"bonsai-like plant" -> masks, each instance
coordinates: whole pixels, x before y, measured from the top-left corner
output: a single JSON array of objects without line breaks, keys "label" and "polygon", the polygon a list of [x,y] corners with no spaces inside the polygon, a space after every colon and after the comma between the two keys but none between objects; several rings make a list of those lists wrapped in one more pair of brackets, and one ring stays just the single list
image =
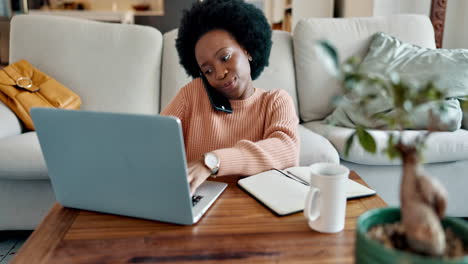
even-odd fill
[{"label": "bonsai-like plant", "polygon": [[[353,56],[341,65],[336,50],[331,44],[325,41],[320,41],[317,45],[317,54],[324,64],[328,71],[342,83],[343,95],[335,98],[334,103],[338,105],[353,104],[358,106],[367,117],[389,131],[387,144],[384,150],[390,159],[401,158],[403,172],[400,190],[401,212],[401,223],[405,232],[407,244],[413,251],[434,256],[439,256],[443,254],[446,247],[445,233],[440,220],[444,217],[446,206],[446,193],[443,187],[431,178],[426,175],[421,165],[421,154],[428,137],[435,131],[443,129],[442,121],[446,112],[442,103],[437,111],[428,110],[429,122],[426,132],[411,140],[404,139],[405,128],[412,124],[411,114],[417,109],[425,104],[444,100],[446,96],[444,90],[436,86],[432,80],[415,90],[409,83],[400,79],[398,74],[394,72],[385,77],[372,76],[359,71],[360,60]],[[356,124],[355,131],[348,138],[345,144],[345,155],[347,155],[353,143],[356,139],[367,152],[375,153],[377,148],[375,140],[365,127]],[[392,106],[392,114],[384,113],[373,114],[366,112],[366,107],[380,96],[390,98]],[[372,93],[368,89],[364,92],[363,86],[372,87]]]}]

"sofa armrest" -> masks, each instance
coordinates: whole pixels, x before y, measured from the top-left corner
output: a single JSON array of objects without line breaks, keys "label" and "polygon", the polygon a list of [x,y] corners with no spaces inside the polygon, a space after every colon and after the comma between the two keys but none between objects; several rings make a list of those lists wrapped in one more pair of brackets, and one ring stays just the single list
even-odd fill
[{"label": "sofa armrest", "polygon": [[36,132],[32,132],[22,133],[22,134],[0,139],[0,180],[49,180],[48,172]]},{"label": "sofa armrest", "polygon": [[17,135],[21,133],[22,132],[22,128],[21,123],[14,113],[2,102],[0,100],[0,138],[3,138],[8,136]]},{"label": "sofa armrest", "polygon": [[298,128],[301,143],[300,144],[300,166],[307,166],[314,163],[319,162],[323,162],[340,163],[339,155],[337,151],[333,145],[324,137],[316,133],[301,125],[299,125]]}]

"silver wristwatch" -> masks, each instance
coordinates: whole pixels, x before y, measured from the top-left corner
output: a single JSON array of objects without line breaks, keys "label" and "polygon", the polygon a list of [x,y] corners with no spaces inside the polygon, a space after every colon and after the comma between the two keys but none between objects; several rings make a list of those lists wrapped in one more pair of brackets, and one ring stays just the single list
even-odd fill
[{"label": "silver wristwatch", "polygon": [[210,170],[211,174],[210,176],[212,177],[216,177],[217,172],[218,173],[220,165],[220,160],[218,156],[213,152],[208,152],[204,154],[204,165]]}]

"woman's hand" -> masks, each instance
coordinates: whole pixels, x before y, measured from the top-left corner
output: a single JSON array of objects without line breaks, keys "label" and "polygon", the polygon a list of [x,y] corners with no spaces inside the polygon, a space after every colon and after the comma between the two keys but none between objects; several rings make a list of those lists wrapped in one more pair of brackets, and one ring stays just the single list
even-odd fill
[{"label": "woman's hand", "polygon": [[190,162],[188,165],[188,180],[190,187],[190,192],[192,196],[197,188],[211,175],[211,171],[205,166],[202,160],[197,160]]}]

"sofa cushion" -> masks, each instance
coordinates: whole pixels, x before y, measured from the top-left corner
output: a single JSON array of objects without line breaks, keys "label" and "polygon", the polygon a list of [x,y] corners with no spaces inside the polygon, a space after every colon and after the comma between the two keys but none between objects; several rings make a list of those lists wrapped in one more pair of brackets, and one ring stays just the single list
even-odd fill
[{"label": "sofa cushion", "polygon": [[299,166],[308,166],[311,164],[319,162],[326,162],[335,163],[339,164],[340,160],[338,153],[332,144],[326,138],[319,134],[312,131],[301,125],[299,125],[298,130],[300,138],[300,155]]},{"label": "sofa cushion", "polygon": [[165,108],[167,105],[177,93],[185,84],[189,83],[193,79],[189,76],[188,76],[184,69],[180,64],[178,54],[175,45],[176,38],[179,30],[175,29],[168,32],[163,35],[163,43],[162,64],[164,65],[161,70],[162,73],[161,78],[160,108],[159,111]]},{"label": "sofa cushion", "polygon": [[25,180],[34,180],[49,179],[46,166],[39,143],[36,132],[30,132],[0,139],[0,179]]},{"label": "sofa cushion", "polygon": [[[390,165],[401,164],[399,159],[390,160],[383,151],[386,146],[388,139],[388,131],[380,130],[368,130],[376,141],[377,151],[375,154],[369,153],[364,150],[358,142],[354,141],[350,149],[348,157],[344,155],[345,145],[346,139],[356,130],[349,128],[339,127],[326,124],[320,121],[314,121],[302,124],[306,127],[330,140],[340,154],[341,159],[356,163],[370,165]],[[427,141],[426,147],[423,151],[424,163],[432,163],[463,160],[468,159],[468,131],[464,129],[460,129],[453,132],[436,132],[430,135]],[[404,141],[410,140],[423,133],[428,131],[412,130],[408,130],[404,132]]]},{"label": "sofa cushion", "polygon": [[162,34],[153,27],[134,25],[126,25],[100,22],[66,17],[35,15],[19,15],[13,17],[11,24],[11,32],[10,41],[15,44],[10,47],[10,61],[14,62],[20,59],[26,59],[33,65],[78,94],[82,100],[81,109],[87,110],[136,113],[156,113],[159,107],[160,73],[162,45]]},{"label": "sofa cushion", "polygon": [[290,33],[282,31],[273,31],[272,39],[273,43],[268,66],[264,70],[260,76],[254,82],[254,86],[264,89],[268,91],[274,89],[283,89],[291,96],[296,107],[296,111],[298,114],[298,105],[296,85],[294,62],[293,47],[292,38]]},{"label": "sofa cushion", "polygon": [[[416,108],[409,112],[410,123],[405,126],[406,129],[426,129],[431,125],[438,130],[444,130],[453,131],[461,127],[462,112],[459,102],[456,98],[468,95],[468,50],[460,49],[429,49],[403,42],[392,36],[379,32],[374,35],[368,52],[359,67],[361,73],[387,81],[392,73],[397,73],[404,82],[408,84],[410,91],[414,94],[418,94],[418,90],[426,86],[429,80],[433,80],[436,86],[445,91],[447,100],[427,103]],[[372,85],[363,84],[353,91],[353,96],[361,97],[372,93],[377,97],[364,106],[360,106],[358,102],[353,102],[351,96],[347,96],[344,100],[327,119],[329,123],[340,126],[351,127],[361,125],[367,128],[388,128],[383,120],[376,120],[369,117],[378,114],[389,116],[395,116],[393,100],[389,94],[380,92]],[[446,108],[439,122],[430,125],[429,110],[430,108],[436,116],[440,113],[439,109],[440,105]]]},{"label": "sofa cushion", "polygon": [[21,123],[19,120],[16,116],[14,112],[9,109],[4,103],[0,101],[0,139],[8,136],[21,134],[22,128]]},{"label": "sofa cushion", "polygon": [[359,67],[360,72],[388,80],[390,72],[395,72],[399,74],[400,78],[415,87],[420,87],[426,85],[428,81],[433,80],[436,86],[445,90],[449,98],[468,96],[468,49],[435,49],[422,47],[405,42],[393,36],[380,32],[374,35],[368,52]]},{"label": "sofa cushion", "polygon": [[336,95],[341,94],[341,88],[336,79],[328,74],[322,63],[316,56],[314,46],[317,40],[328,39],[337,49],[342,61],[353,55],[363,58],[366,53],[373,35],[377,32],[384,32],[392,35],[406,42],[429,48],[435,48],[434,31],[431,23],[428,17],[421,15],[396,15],[385,17],[357,18],[336,19],[332,18],[313,18],[299,21],[295,28],[293,37],[294,47],[294,57],[301,119],[306,122],[323,119],[334,110],[330,100]]},{"label": "sofa cushion", "polygon": [[[269,66],[264,69],[259,78],[254,81],[254,86],[264,89],[268,91],[274,89],[282,89],[287,91],[292,98],[297,110],[297,98],[295,80],[295,73],[293,59],[292,40],[291,36],[288,32],[280,31],[273,31],[272,38],[273,43],[269,62]],[[191,79],[186,73],[180,64],[175,44],[175,40],[177,37],[177,29],[164,34],[163,62],[161,92],[161,111],[165,107],[176,94],[181,87],[188,83]]]}]

